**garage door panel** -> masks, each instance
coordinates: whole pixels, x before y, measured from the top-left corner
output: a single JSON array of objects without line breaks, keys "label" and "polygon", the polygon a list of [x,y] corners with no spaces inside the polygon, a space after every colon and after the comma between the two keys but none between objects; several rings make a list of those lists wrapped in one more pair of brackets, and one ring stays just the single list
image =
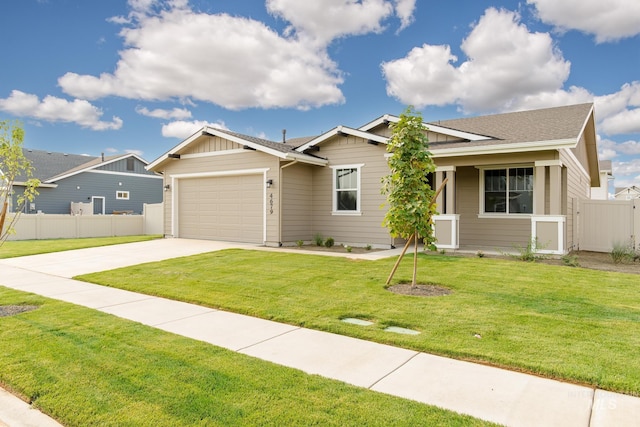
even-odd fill
[{"label": "garage door panel", "polygon": [[234,176],[182,179],[179,182],[178,224],[180,237],[188,238],[209,239],[256,243],[263,243],[263,202],[262,175],[247,175],[243,176]]}]

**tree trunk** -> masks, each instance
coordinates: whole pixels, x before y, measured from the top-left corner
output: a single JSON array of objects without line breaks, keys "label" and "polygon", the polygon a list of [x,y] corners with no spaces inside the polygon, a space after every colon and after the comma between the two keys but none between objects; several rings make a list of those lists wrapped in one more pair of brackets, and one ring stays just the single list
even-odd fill
[{"label": "tree trunk", "polygon": [[413,271],[412,284],[412,288],[416,287],[417,281],[417,271],[418,249],[418,238],[417,229],[415,233],[414,231],[414,256]]}]

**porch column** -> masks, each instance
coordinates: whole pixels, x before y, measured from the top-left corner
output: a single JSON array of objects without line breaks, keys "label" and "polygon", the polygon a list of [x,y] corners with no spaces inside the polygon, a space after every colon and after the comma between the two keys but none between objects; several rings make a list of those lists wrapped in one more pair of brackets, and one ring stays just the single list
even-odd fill
[{"label": "porch column", "polygon": [[561,168],[561,164],[558,160],[558,164],[552,165],[550,167],[550,215],[561,215],[561,205],[562,207],[561,199],[562,189]]},{"label": "porch column", "polygon": [[542,162],[536,162],[535,164],[534,201],[534,215],[545,215],[545,201],[546,197],[545,193],[546,175],[546,166],[538,164]]},{"label": "porch column", "polygon": [[456,166],[452,166],[447,168],[446,172],[446,176],[448,179],[445,189],[446,193],[445,204],[446,204],[445,211],[448,214],[456,214],[455,200],[455,196],[456,180],[455,181],[456,173]]},{"label": "porch column", "polygon": [[446,172],[446,178],[448,178],[447,184],[436,200],[437,208],[440,214],[455,214],[455,176],[456,166],[444,166],[436,168],[436,177],[434,190],[438,189],[444,180]]},{"label": "porch column", "polygon": [[[432,190],[437,190],[443,182],[444,178],[443,173],[440,168],[436,168],[435,177],[435,188]],[[444,192],[441,192],[436,199],[436,205],[437,211],[441,214],[445,214],[445,206],[443,206]]]}]

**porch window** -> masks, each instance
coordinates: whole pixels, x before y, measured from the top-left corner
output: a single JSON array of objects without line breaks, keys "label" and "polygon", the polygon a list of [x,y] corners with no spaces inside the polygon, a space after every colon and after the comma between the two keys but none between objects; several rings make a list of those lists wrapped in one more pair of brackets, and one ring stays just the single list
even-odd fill
[{"label": "porch window", "polygon": [[360,214],[360,169],[362,165],[349,165],[347,166],[341,166],[333,167],[333,214]]},{"label": "porch window", "polygon": [[534,180],[532,167],[518,167],[516,168],[494,169],[484,170],[484,213],[523,214],[533,214],[533,184]]}]

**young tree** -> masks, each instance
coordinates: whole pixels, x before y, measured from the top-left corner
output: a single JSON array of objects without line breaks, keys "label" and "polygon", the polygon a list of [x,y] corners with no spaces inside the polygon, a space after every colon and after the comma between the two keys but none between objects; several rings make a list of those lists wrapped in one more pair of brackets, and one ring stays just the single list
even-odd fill
[{"label": "young tree", "polygon": [[[422,116],[419,112],[415,112],[412,107],[408,107],[400,116],[398,123],[391,125],[392,135],[387,146],[387,151],[391,153],[388,161],[390,173],[382,179],[383,186],[382,191],[387,197],[388,210],[382,224],[389,229],[392,236],[407,239],[407,249],[409,242],[414,241],[414,264],[412,286],[416,286],[418,238],[422,238],[426,247],[434,248],[435,239],[432,221],[432,217],[436,212],[436,207],[434,203],[435,191],[429,186],[427,174],[435,171],[435,164],[428,149],[428,139],[425,133]],[[387,282],[389,283],[395,271],[396,265]],[[398,262],[404,254],[404,250]]]},{"label": "young tree", "polygon": [[[27,202],[31,202],[38,193],[37,191],[40,181],[33,177],[33,168],[21,149],[24,138],[24,131],[20,123],[16,121],[2,120],[0,124],[0,246],[5,242],[9,235],[15,233],[14,226]],[[9,208],[14,192],[14,185],[19,184],[25,190],[16,196],[12,214],[9,213]]]}]

